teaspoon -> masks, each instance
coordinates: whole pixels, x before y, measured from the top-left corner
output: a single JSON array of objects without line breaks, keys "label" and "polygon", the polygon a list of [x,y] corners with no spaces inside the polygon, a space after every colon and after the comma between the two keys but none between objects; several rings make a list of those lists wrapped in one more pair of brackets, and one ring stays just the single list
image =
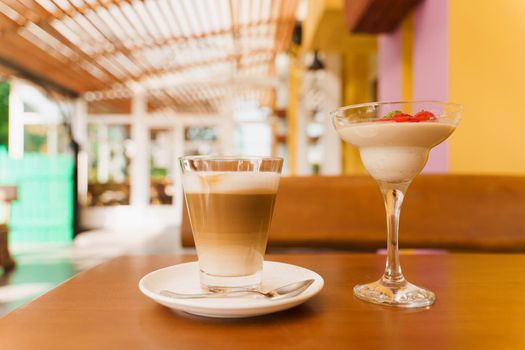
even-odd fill
[{"label": "teaspoon", "polygon": [[256,294],[272,300],[277,300],[298,295],[307,289],[315,280],[313,279],[308,279],[302,281],[294,282],[266,292],[250,289],[238,289],[231,291],[226,291],[222,289],[217,289],[213,292],[207,293],[192,294],[180,293],[167,290],[160,290],[160,295],[180,299],[207,298],[220,298],[233,297],[246,294]]}]

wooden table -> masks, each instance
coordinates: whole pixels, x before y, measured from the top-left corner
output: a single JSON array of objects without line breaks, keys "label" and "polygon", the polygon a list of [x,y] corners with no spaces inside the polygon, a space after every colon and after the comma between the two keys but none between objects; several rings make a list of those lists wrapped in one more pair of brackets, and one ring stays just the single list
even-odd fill
[{"label": "wooden table", "polygon": [[136,287],[139,279],[148,272],[173,264],[189,261],[194,257],[159,256],[123,257],[107,262],[77,276],[29,304],[0,319],[0,349],[216,349],[353,349],[525,349],[525,255],[467,254],[411,255],[401,257],[405,273],[410,280],[435,291],[438,299],[435,305],[427,310],[408,310],[383,307],[359,301],[352,295],[352,288],[356,283],[371,281],[379,276],[384,266],[384,256],[369,254],[322,253],[308,254],[270,255],[267,260],[288,262],[312,269],[324,276],[326,284],[321,294],[299,307],[276,314],[247,319],[209,319],[181,313],[174,313],[143,296]]}]

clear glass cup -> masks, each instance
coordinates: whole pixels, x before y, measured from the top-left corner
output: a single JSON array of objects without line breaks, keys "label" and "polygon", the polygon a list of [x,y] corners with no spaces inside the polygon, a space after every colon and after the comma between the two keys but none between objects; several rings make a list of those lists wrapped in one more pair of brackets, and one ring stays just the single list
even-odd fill
[{"label": "clear glass cup", "polygon": [[187,156],[179,159],[182,170],[182,183],[199,262],[201,287],[208,290],[234,290],[238,288],[259,288],[261,283],[263,261],[277,191],[283,162],[282,158],[263,157],[195,156]]},{"label": "clear glass cup", "polygon": [[[434,101],[408,101],[406,102],[376,102],[343,107],[332,112],[332,121],[340,137],[346,142],[358,148],[364,166],[380,187],[385,203],[387,222],[387,258],[385,271],[382,277],[376,282],[354,286],[354,294],[360,299],[379,304],[402,307],[425,307],[433,304],[435,300],[435,293],[409,283],[403,275],[400,264],[398,248],[398,234],[400,211],[404,196],[413,178],[419,174],[427,162],[430,150],[450,136],[460,121],[462,106],[458,104]],[[414,114],[420,111],[429,111],[435,116],[421,114],[419,119],[399,115],[395,118],[384,118],[389,112]]]}]

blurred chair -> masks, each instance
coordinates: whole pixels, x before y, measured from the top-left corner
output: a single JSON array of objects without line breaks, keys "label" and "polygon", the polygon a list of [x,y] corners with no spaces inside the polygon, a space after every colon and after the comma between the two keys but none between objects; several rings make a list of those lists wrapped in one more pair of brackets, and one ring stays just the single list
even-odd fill
[{"label": "blurred chair", "polygon": [[[400,248],[440,248],[454,250],[493,251],[525,251],[525,177],[450,175],[421,175],[416,178],[408,190],[401,212],[400,238]],[[331,248],[349,250],[372,250],[386,247],[386,220],[382,198],[376,182],[367,176],[350,176],[328,177],[311,177],[283,177],[279,187],[269,240],[269,249],[276,248]],[[183,247],[194,245],[186,209],[184,210],[181,232]]]},{"label": "blurred chair", "polygon": [[15,262],[12,258],[9,251],[8,242],[8,224],[10,213],[10,202],[17,199],[17,190],[16,186],[0,186],[0,266],[6,271],[12,270],[15,266]]}]

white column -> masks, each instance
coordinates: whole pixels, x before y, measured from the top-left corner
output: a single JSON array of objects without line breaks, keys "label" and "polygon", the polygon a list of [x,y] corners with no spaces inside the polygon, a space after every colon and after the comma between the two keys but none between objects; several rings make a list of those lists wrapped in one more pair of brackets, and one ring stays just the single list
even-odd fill
[{"label": "white column", "polygon": [[83,151],[87,150],[88,144],[88,134],[87,111],[87,102],[82,98],[77,98],[75,104],[74,113],[72,119],[72,130],[73,136],[75,140],[80,146]]},{"label": "white column", "polygon": [[235,125],[234,120],[234,92],[235,86],[228,86],[226,94],[227,94],[220,112],[221,116],[221,120],[218,125],[219,131],[218,129],[219,140],[221,147],[221,154],[225,155],[229,155],[233,154],[234,132]]},{"label": "white column", "polygon": [[8,143],[9,149],[9,155],[11,158],[18,159],[23,157],[24,151],[24,123],[23,125],[24,116],[23,103],[18,94],[18,85],[16,80],[12,80],[10,83],[9,106],[9,139]]},{"label": "white column", "polygon": [[173,131],[173,141],[174,139],[173,148],[174,149],[173,156],[173,164],[172,162],[173,169],[174,179],[173,177],[175,191],[173,201],[174,199],[174,207],[176,218],[176,222],[179,224],[182,218],[183,202],[184,198],[183,197],[181,171],[178,158],[184,156],[184,125],[181,123],[179,123],[174,126]]},{"label": "white column", "polygon": [[97,130],[98,149],[97,160],[97,181],[100,183],[107,183],[109,180],[110,156],[108,125],[100,125]]},{"label": "white column", "polygon": [[47,151],[49,155],[56,155],[58,152],[58,125],[53,123],[48,125],[47,138]]},{"label": "white column", "polygon": [[135,146],[135,153],[131,161],[131,196],[130,200],[132,206],[141,207],[146,207],[149,202],[149,183],[150,179],[149,174],[149,140],[148,129],[146,126],[145,119],[147,116],[146,96],[142,93],[135,93],[132,100],[132,117],[131,136]]},{"label": "white column", "polygon": [[341,58],[339,54],[326,54],[322,56],[326,66],[324,78],[322,83],[324,92],[325,100],[323,104],[324,110],[324,132],[321,141],[323,149],[323,162],[321,165],[321,171],[322,175],[341,175],[341,162],[342,154],[341,141],[332,124],[329,113],[337,108],[341,106],[341,93],[342,89],[341,82]]}]

